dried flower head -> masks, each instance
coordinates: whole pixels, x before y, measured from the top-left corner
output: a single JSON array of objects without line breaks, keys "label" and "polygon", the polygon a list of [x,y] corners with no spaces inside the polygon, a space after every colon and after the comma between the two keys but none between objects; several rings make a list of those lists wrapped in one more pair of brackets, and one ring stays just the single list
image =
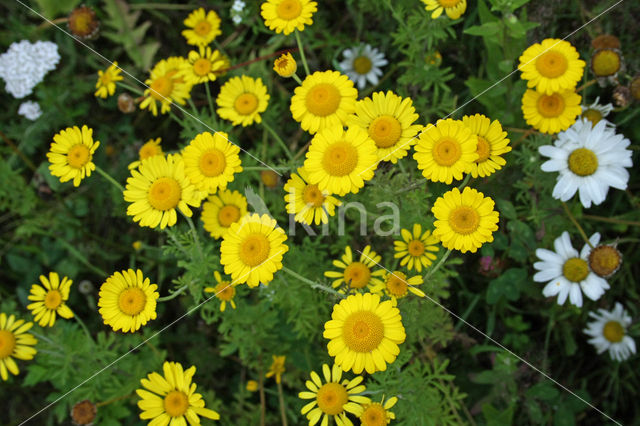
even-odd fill
[{"label": "dried flower head", "polygon": [[67,25],[72,34],[82,39],[94,39],[98,36],[100,23],[96,16],[95,11],[90,7],[82,5],[72,10],[68,16]]},{"label": "dried flower head", "polygon": [[88,400],[84,400],[77,403],[72,407],[71,414],[72,420],[74,425],[83,426],[88,426],[92,425],[97,413],[97,408],[95,404]]}]

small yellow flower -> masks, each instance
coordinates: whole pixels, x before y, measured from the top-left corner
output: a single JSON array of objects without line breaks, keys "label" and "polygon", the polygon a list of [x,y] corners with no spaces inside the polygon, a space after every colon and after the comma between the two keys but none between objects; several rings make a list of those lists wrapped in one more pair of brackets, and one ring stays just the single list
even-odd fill
[{"label": "small yellow flower", "polygon": [[352,249],[348,246],[345,247],[345,253],[340,260],[335,260],[331,263],[337,268],[342,269],[342,271],[327,271],[323,274],[329,278],[333,278],[332,287],[337,288],[343,283],[350,288],[354,289],[375,288],[382,284],[381,278],[386,272],[381,269],[372,272],[372,269],[378,265],[381,261],[381,256],[371,249],[371,245],[367,245],[362,251],[358,260],[354,259]]},{"label": "small yellow flower", "polygon": [[362,426],[381,426],[389,424],[391,420],[395,419],[395,414],[389,410],[395,405],[398,400],[398,397],[392,397],[385,402],[383,397],[382,401],[378,403],[376,402],[372,402],[364,406],[364,410],[359,417]]},{"label": "small yellow flower", "polygon": [[190,13],[183,23],[188,29],[182,31],[182,34],[190,45],[205,46],[211,43],[217,36],[221,34],[220,26],[221,20],[215,11],[211,10],[207,12],[202,8],[199,8]]},{"label": "small yellow flower", "polygon": [[122,80],[124,78],[120,75],[121,71],[116,60],[105,71],[99,70],[98,73],[98,79],[95,86],[97,90],[94,95],[101,98],[106,98],[114,94],[116,86],[115,82]]},{"label": "small yellow flower", "polygon": [[56,318],[56,314],[64,318],[72,318],[74,315],[70,308],[65,303],[69,297],[69,292],[72,281],[66,277],[60,278],[56,272],[50,272],[48,280],[43,274],[39,278],[42,285],[35,284],[32,285],[28,299],[34,302],[26,307],[33,313],[35,321],[42,327],[53,326]]},{"label": "small yellow flower", "polygon": [[420,297],[425,297],[425,293],[415,286],[423,285],[423,279],[421,275],[417,275],[409,278],[403,272],[395,271],[387,274],[383,285],[376,288],[374,292],[379,293],[383,292],[391,298],[394,306],[397,304],[397,299],[403,298],[407,296],[408,292],[410,292]]},{"label": "small yellow flower", "polygon": [[254,122],[261,123],[261,114],[266,110],[270,96],[267,92],[267,88],[263,83],[261,78],[255,79],[245,75],[239,77],[233,77],[226,82],[221,88],[216,101],[218,107],[216,111],[221,118],[231,121],[234,126],[239,125],[245,127],[254,123]]},{"label": "small yellow flower", "polygon": [[161,138],[154,139],[149,139],[139,150],[139,160],[133,162],[129,164],[128,169],[131,170],[136,168],[140,165],[142,161],[150,157],[158,155],[163,155],[161,144]]},{"label": "small yellow flower", "polygon": [[138,240],[132,243],[132,247],[135,251],[139,251],[142,247],[142,242]]},{"label": "small yellow flower", "polygon": [[246,386],[246,390],[250,391],[248,392],[253,392],[257,391],[259,386],[257,381],[253,380],[248,380]]},{"label": "small yellow flower", "polygon": [[431,19],[437,19],[444,11],[450,19],[457,19],[465,13],[467,6],[467,0],[422,0],[425,5],[425,9],[428,11],[433,11],[431,15]]},{"label": "small yellow flower", "polygon": [[207,293],[213,293],[221,302],[220,307],[220,311],[224,312],[226,308],[226,303],[229,302],[232,308],[236,310],[236,305],[233,299],[236,293],[235,284],[233,284],[227,280],[222,280],[221,274],[217,271],[214,271],[214,276],[218,284],[214,287],[207,287],[203,290]]},{"label": "small yellow flower", "polygon": [[286,36],[295,30],[303,31],[305,25],[312,25],[312,16],[317,10],[317,3],[309,0],[267,0],[261,4],[261,15],[264,20],[267,27],[277,33],[284,33]]},{"label": "small yellow flower", "polygon": [[283,356],[272,355],[273,361],[269,369],[269,370],[266,374],[266,378],[271,378],[269,377],[275,376],[276,383],[281,383],[281,376],[285,371],[284,363],[285,365],[286,356],[282,355]]},{"label": "small yellow flower", "polygon": [[440,249],[436,246],[438,239],[433,236],[429,229],[422,233],[422,228],[420,224],[414,224],[412,232],[406,229],[401,229],[401,234],[403,241],[396,240],[394,243],[395,258],[401,258],[400,266],[406,266],[409,271],[416,270],[419,274],[422,270],[422,267],[429,267],[437,256],[431,252],[436,252]]},{"label": "small yellow flower", "polygon": [[72,179],[75,187],[79,186],[80,182],[86,177],[89,177],[96,166],[92,161],[93,155],[100,144],[99,140],[94,142],[92,137],[93,129],[83,125],[81,129],[76,126],[67,128],[54,135],[54,141],[51,145],[49,154],[47,152],[47,157],[50,163],[49,168],[52,175],[60,178],[60,182],[66,182]]},{"label": "small yellow flower", "polygon": [[289,51],[275,60],[274,65],[274,69],[278,75],[285,78],[292,77],[296,73],[297,69],[297,63]]},{"label": "small yellow flower", "polygon": [[33,322],[26,322],[22,319],[16,320],[14,315],[7,316],[5,313],[0,313],[0,376],[4,381],[8,380],[8,372],[14,375],[19,375],[19,370],[14,358],[22,360],[31,360],[37,352],[33,346],[37,345],[37,340],[30,334],[26,332],[33,326]]},{"label": "small yellow flower", "polygon": [[188,84],[193,85],[215,81],[220,74],[222,70],[228,67],[228,58],[223,58],[222,54],[217,50],[212,51],[210,47],[200,46],[198,51],[193,50],[189,52],[187,59],[184,63],[180,73]]}]

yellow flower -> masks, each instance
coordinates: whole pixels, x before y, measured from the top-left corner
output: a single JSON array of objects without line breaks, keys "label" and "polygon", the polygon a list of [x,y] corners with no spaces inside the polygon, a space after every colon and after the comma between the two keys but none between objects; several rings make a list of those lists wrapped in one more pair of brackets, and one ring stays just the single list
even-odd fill
[{"label": "yellow flower", "polygon": [[414,276],[409,278],[402,271],[395,271],[386,274],[383,285],[373,290],[376,293],[381,293],[383,292],[391,298],[394,306],[397,304],[397,299],[404,298],[410,292],[420,297],[425,297],[425,293],[416,286],[423,284],[423,279],[421,275]]},{"label": "yellow flower", "polygon": [[325,382],[324,385],[319,375],[313,370],[310,375],[311,380],[306,380],[306,386],[308,390],[298,393],[299,398],[311,401],[302,408],[301,412],[309,421],[309,426],[314,426],[322,418],[321,424],[325,426],[329,423],[329,419],[332,415],[335,424],[339,426],[351,426],[353,422],[347,417],[347,413],[358,415],[362,413],[363,409],[362,405],[370,402],[369,398],[359,395],[367,389],[362,384],[363,376],[357,376],[351,380],[346,379],[341,382],[342,376],[342,371],[338,365],[333,365],[331,371],[327,364],[322,365]]},{"label": "yellow flower", "polygon": [[282,355],[283,356],[272,355],[273,361],[270,367],[268,372],[266,374],[266,378],[271,378],[269,377],[275,376],[276,383],[281,383],[281,376],[285,371],[284,363],[285,365],[286,356]]},{"label": "yellow flower", "polygon": [[509,144],[509,140],[507,137],[507,133],[503,131],[502,127],[498,120],[491,121],[488,117],[480,114],[476,114],[473,116],[463,116],[462,121],[478,139],[477,152],[479,158],[471,164],[471,173],[474,178],[479,177],[485,177],[490,175],[497,170],[501,169],[507,162],[500,156],[512,150]]},{"label": "yellow flower", "polygon": [[595,76],[599,78],[608,77],[614,78],[623,67],[623,62],[621,53],[619,49],[603,48],[605,49],[599,49],[592,55],[591,62],[591,69]]},{"label": "yellow flower", "polygon": [[243,128],[254,123],[254,122],[261,123],[261,118],[260,114],[266,110],[270,97],[265,86],[260,78],[255,79],[245,75],[239,77],[234,77],[230,79],[221,87],[220,92],[216,100],[218,115],[222,118],[231,121],[234,126],[242,124]]},{"label": "yellow flower", "polygon": [[64,318],[72,318],[74,315],[70,308],[65,304],[69,297],[70,287],[73,281],[64,276],[61,282],[59,276],[56,272],[50,272],[48,280],[43,274],[39,276],[42,286],[35,284],[32,285],[28,299],[34,302],[27,306],[34,316],[34,320],[42,327],[50,326],[54,325],[57,314]]},{"label": "yellow flower", "polygon": [[371,98],[368,97],[356,102],[355,113],[347,118],[347,125],[355,125],[365,129],[376,144],[378,159],[382,161],[390,161],[395,164],[397,160],[406,156],[408,151],[416,142],[416,136],[423,126],[414,123],[418,118],[410,98],[402,98],[389,91],[387,93],[381,92],[374,93]]},{"label": "yellow flower", "polygon": [[137,240],[132,243],[132,248],[136,251],[137,251],[141,250],[142,246],[142,242],[138,240]]},{"label": "yellow flower", "polygon": [[467,6],[467,0],[422,0],[425,5],[425,9],[428,11],[434,10],[433,11],[430,18],[434,19],[438,18],[444,11],[450,19],[457,19],[465,13]]},{"label": "yellow flower", "polygon": [[92,171],[95,170],[95,165],[92,161],[93,155],[96,150],[100,145],[99,141],[93,141],[92,135],[93,129],[83,125],[81,130],[77,126],[69,127],[55,135],[47,157],[50,162],[49,169],[52,175],[60,178],[60,182],[66,182],[72,179],[75,187],[79,186],[80,182],[86,177],[90,176]]},{"label": "yellow flower", "polygon": [[211,10],[207,12],[202,8],[198,8],[190,13],[183,23],[190,29],[183,30],[181,34],[184,36],[189,45],[201,46],[205,46],[211,43],[216,37],[222,33],[220,29],[221,20],[215,11]]},{"label": "yellow flower", "polygon": [[224,267],[224,271],[232,277],[234,283],[246,283],[251,287],[256,287],[261,283],[267,285],[273,278],[273,274],[282,267],[282,257],[289,249],[285,242],[287,237],[282,228],[278,227],[276,220],[266,215],[250,214],[243,217],[239,222],[233,223],[228,231],[223,237],[220,249],[221,253],[220,262]]},{"label": "yellow flower", "polygon": [[226,189],[228,183],[234,181],[234,174],[243,171],[239,155],[240,150],[238,146],[230,142],[226,133],[216,131],[213,135],[207,131],[197,135],[183,151],[184,167],[185,174],[198,190],[214,194],[218,189]]},{"label": "yellow flower", "polygon": [[273,189],[277,187],[280,181],[279,178],[281,177],[277,173],[272,170],[260,170],[260,176],[262,184],[269,189]]},{"label": "yellow flower", "polygon": [[418,162],[418,168],[422,170],[423,176],[431,181],[451,184],[454,179],[459,180],[463,179],[463,174],[471,171],[472,163],[479,158],[477,152],[478,138],[459,120],[446,119],[437,121],[436,125],[429,125],[423,130],[415,147],[414,159]]},{"label": "yellow flower", "polygon": [[571,90],[567,90],[550,94],[544,94],[540,92],[532,90],[526,90],[522,99],[522,110],[526,123],[543,133],[554,134],[567,129],[574,123],[582,111],[580,104],[581,100],[581,96]]},{"label": "yellow flower", "polygon": [[187,60],[184,63],[180,73],[188,84],[194,85],[211,81],[215,81],[217,77],[221,75],[221,71],[229,66],[226,64],[228,63],[218,50],[212,51],[210,47],[199,46],[199,51],[193,50],[189,52]]},{"label": "yellow flower", "polygon": [[414,269],[420,273],[423,266],[428,268],[436,257],[432,252],[436,252],[440,249],[434,244],[438,244],[438,239],[433,236],[429,229],[422,233],[422,228],[420,224],[414,224],[412,233],[405,229],[400,230],[403,241],[394,241],[394,258],[402,258],[400,263],[401,267],[406,265],[409,271]]},{"label": "yellow flower", "polygon": [[391,420],[395,419],[395,414],[389,410],[395,405],[398,400],[398,397],[393,397],[384,402],[384,396],[380,403],[372,402],[365,406],[363,411],[359,418],[362,426],[384,426],[390,423]]},{"label": "yellow flower", "polygon": [[221,190],[217,194],[210,196],[203,206],[201,217],[204,224],[204,229],[209,232],[212,237],[217,239],[223,237],[233,223],[236,223],[247,214],[247,201],[245,197],[237,191]]},{"label": "yellow flower", "polygon": [[226,308],[226,303],[229,302],[232,308],[236,310],[236,305],[233,299],[236,293],[235,284],[233,284],[229,281],[223,280],[219,272],[214,270],[214,276],[218,284],[214,287],[207,287],[203,290],[207,293],[213,293],[221,302],[220,307],[220,311],[224,312]]},{"label": "yellow flower", "polygon": [[374,288],[382,284],[381,278],[386,272],[381,269],[372,272],[372,268],[376,267],[381,262],[381,257],[367,245],[362,251],[358,261],[354,261],[352,250],[348,245],[345,249],[345,254],[340,258],[343,260],[335,260],[332,262],[335,267],[342,269],[342,271],[326,271],[324,275],[329,278],[333,278],[332,287],[336,288],[344,283],[350,288],[357,289]]},{"label": "yellow flower", "polygon": [[139,150],[139,160],[133,162],[129,164],[128,169],[135,169],[140,165],[142,161],[146,159],[157,155],[162,156],[163,152],[161,146],[161,137],[154,139],[149,139]]},{"label": "yellow flower", "polygon": [[291,100],[290,110],[294,119],[301,123],[302,129],[312,134],[327,127],[345,124],[348,115],[354,112],[358,92],[353,83],[347,76],[336,71],[327,71],[321,72],[317,71],[305,78],[300,86],[295,89],[295,93]]},{"label": "yellow flower", "polygon": [[96,83],[96,91],[94,96],[102,98],[106,98],[114,94],[116,86],[115,82],[122,80],[124,78],[120,75],[121,71],[116,60],[104,71],[100,70],[98,72],[98,79]]},{"label": "yellow flower", "polygon": [[15,375],[19,375],[19,370],[16,363],[13,358],[24,360],[32,360],[37,351],[33,346],[37,344],[37,340],[30,334],[26,332],[33,326],[32,322],[26,322],[23,320],[16,320],[14,315],[7,316],[5,313],[0,313],[0,376],[4,381],[8,380],[8,371]]},{"label": "yellow flower", "polygon": [[258,390],[259,385],[257,381],[253,380],[248,380],[246,385],[246,389],[250,392],[254,392]]},{"label": "yellow flower", "polygon": [[171,57],[156,64],[150,73],[150,78],[144,81],[148,87],[144,92],[144,98],[140,105],[140,109],[148,109],[157,117],[158,109],[156,101],[160,102],[161,106],[161,115],[170,112],[172,101],[182,105],[186,105],[186,99],[190,97],[191,85],[178,73],[184,66],[185,58]]},{"label": "yellow flower", "polygon": [[292,173],[290,178],[284,186],[284,190],[287,192],[284,197],[286,204],[287,213],[291,214],[295,214],[295,221],[309,225],[313,223],[317,225],[321,223],[328,223],[328,217],[335,215],[335,207],[343,204],[339,200],[332,196],[326,191],[319,190],[318,185],[308,183],[309,176],[306,170],[302,167],[297,170],[298,174]]},{"label": "yellow flower", "polygon": [[284,35],[288,35],[296,29],[303,32],[305,25],[312,25],[312,16],[317,10],[317,3],[309,0],[268,0],[261,4],[261,15],[264,20],[267,27],[277,33],[284,33]]},{"label": "yellow flower", "polygon": [[285,78],[292,77],[296,73],[297,69],[297,64],[290,52],[286,52],[288,53],[283,54],[278,58],[274,61],[274,65],[273,69],[278,75]]},{"label": "yellow flower", "polygon": [[330,339],[327,347],[330,356],[335,357],[335,363],[345,371],[353,370],[354,374],[359,374],[365,369],[370,375],[377,371],[385,371],[388,363],[394,362],[399,352],[398,345],[405,341],[406,336],[399,310],[394,306],[392,301],[380,302],[380,296],[369,293],[357,293],[344,299],[334,306],[331,319],[325,323],[323,337]]},{"label": "yellow flower", "polygon": [[492,233],[498,229],[499,213],[493,210],[495,202],[489,197],[484,197],[483,193],[466,186],[461,194],[457,187],[437,199],[431,210],[436,218],[434,236],[439,239],[444,247],[465,252],[470,251],[474,253],[486,242],[493,242],[493,237]]},{"label": "yellow flower", "polygon": [[156,319],[156,302],[159,297],[156,284],[151,284],[149,278],[144,278],[141,270],[128,269],[121,272],[114,272],[100,287],[98,304],[99,310],[105,324],[111,326],[114,331],[122,330],[122,332],[135,332],[142,326],[146,325],[148,321]]},{"label": "yellow flower", "polygon": [[192,366],[185,371],[180,363],[164,361],[163,366],[164,377],[154,371],[140,381],[144,389],[137,389],[136,393],[141,399],[137,404],[141,411],[140,418],[144,420],[152,419],[148,425],[179,425],[186,426],[187,422],[192,426],[200,425],[200,416],[217,421],[221,416],[216,412],[206,408],[201,394],[196,393],[197,385],[191,381],[196,371],[196,367]]},{"label": "yellow flower", "polygon": [[573,90],[582,77],[586,63],[579,59],[579,55],[575,48],[568,42],[560,39],[548,39],[544,40],[540,43],[536,43],[526,49],[520,57],[520,64],[518,68],[522,73],[521,78],[527,81],[527,86],[547,95],[566,90]]}]

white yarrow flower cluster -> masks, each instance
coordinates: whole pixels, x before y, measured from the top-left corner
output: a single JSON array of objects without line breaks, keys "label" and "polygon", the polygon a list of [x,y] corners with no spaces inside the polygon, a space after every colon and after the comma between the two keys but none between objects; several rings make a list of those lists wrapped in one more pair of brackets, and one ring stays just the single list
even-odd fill
[{"label": "white yarrow flower cluster", "polygon": [[635,342],[631,337],[626,334],[626,329],[633,322],[631,318],[620,303],[616,303],[613,311],[608,311],[604,309],[598,309],[598,313],[589,312],[589,316],[596,320],[587,324],[587,328],[582,331],[593,338],[587,341],[596,348],[598,354],[608,350],[611,359],[618,361],[626,360],[632,354],[636,354],[636,347]]},{"label": "white yarrow flower cluster", "polygon": [[230,13],[232,21],[237,25],[241,23],[243,19],[243,13],[246,5],[244,1],[242,0],[235,0],[231,8],[231,12]]},{"label": "white yarrow flower cluster", "polygon": [[38,103],[33,101],[24,101],[20,106],[18,110],[18,114],[23,116],[32,121],[37,120],[41,116],[42,112],[40,107]]},{"label": "white yarrow flower cluster", "polygon": [[10,94],[19,99],[31,94],[35,86],[42,81],[47,73],[55,68],[60,60],[60,56],[58,53],[58,48],[55,43],[47,41],[39,41],[32,43],[27,40],[12,43],[7,51],[0,56],[0,76],[6,83],[5,88]]},{"label": "white yarrow flower cluster", "polygon": [[369,44],[365,44],[349,49],[343,51],[344,60],[338,64],[347,76],[357,85],[358,89],[363,89],[366,85],[368,80],[373,85],[377,84],[382,73],[381,67],[389,64],[383,53],[376,48],[372,48]]}]

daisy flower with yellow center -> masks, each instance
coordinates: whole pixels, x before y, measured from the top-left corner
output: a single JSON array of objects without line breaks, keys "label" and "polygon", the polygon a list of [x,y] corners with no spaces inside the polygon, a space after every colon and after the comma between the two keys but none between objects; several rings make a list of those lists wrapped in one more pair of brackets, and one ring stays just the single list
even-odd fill
[{"label": "daisy flower with yellow center", "polygon": [[285,364],[286,356],[282,355],[283,356],[272,355],[273,361],[270,367],[268,372],[266,374],[266,379],[275,376],[276,383],[281,383],[281,377],[285,370]]},{"label": "daisy flower with yellow center", "polygon": [[73,184],[76,188],[84,178],[90,176],[92,171],[97,167],[92,161],[93,155],[100,144],[99,140],[94,142],[92,137],[93,129],[83,125],[82,130],[76,126],[69,127],[61,131],[53,137],[54,142],[51,145],[47,157],[50,163],[49,168],[52,175],[58,177],[62,183],[73,179]]},{"label": "daisy flower with yellow center", "polygon": [[151,70],[149,79],[145,80],[145,84],[149,87],[144,91],[144,98],[140,104],[140,109],[149,109],[155,117],[158,113],[157,101],[161,103],[161,115],[170,111],[172,102],[175,102],[180,105],[185,105],[187,99],[190,96],[191,86],[179,73],[185,62],[185,58],[170,58],[166,60],[162,60]]},{"label": "daisy flower with yellow center", "polygon": [[184,172],[191,182],[199,190],[214,194],[218,189],[226,189],[227,185],[234,180],[234,174],[243,171],[239,156],[240,148],[229,141],[227,133],[216,131],[213,135],[208,132],[204,132],[197,135],[183,151],[182,156],[184,160]]},{"label": "daisy flower with yellow center", "polygon": [[518,68],[522,73],[521,78],[527,81],[527,86],[547,95],[567,90],[573,91],[577,83],[582,77],[585,65],[584,61],[580,60],[578,52],[569,42],[559,39],[549,39],[544,40],[540,43],[536,43],[526,49],[520,57],[520,64]]},{"label": "daisy flower with yellow center", "polygon": [[187,177],[183,160],[180,155],[173,154],[166,156],[153,156],[141,163],[139,169],[131,171],[131,175],[127,180],[126,188],[123,194],[125,201],[132,203],[127,207],[127,215],[133,216],[133,220],[141,226],[155,228],[159,225],[162,230],[167,226],[173,226],[177,221],[177,208],[186,216],[191,217],[192,212],[189,206],[199,207],[202,199],[201,195]]},{"label": "daisy flower with yellow center", "polygon": [[450,250],[454,249],[463,252],[470,251],[474,253],[486,242],[493,242],[493,237],[492,233],[498,229],[499,213],[493,209],[495,204],[491,197],[484,197],[483,193],[469,187],[465,187],[462,193],[456,187],[437,199],[431,210],[436,219],[435,224],[434,236],[439,239],[444,247]]},{"label": "daisy flower with yellow center", "polygon": [[233,284],[227,280],[223,280],[220,273],[218,271],[214,271],[214,276],[218,284],[214,287],[207,287],[204,289],[205,293],[214,293],[215,297],[221,301],[220,307],[220,311],[225,312],[227,301],[233,309],[236,309],[236,305],[234,301],[234,298],[236,294],[235,284]]},{"label": "daisy flower with yellow center", "polygon": [[141,398],[137,404],[141,411],[140,418],[144,420],[150,420],[149,425],[176,425],[186,426],[187,422],[192,426],[201,425],[199,416],[214,420],[220,419],[220,415],[215,411],[205,408],[205,403],[201,394],[196,393],[197,385],[191,381],[196,371],[196,367],[192,366],[185,371],[180,363],[164,361],[163,366],[163,376],[155,372],[150,373],[147,377],[140,380],[143,389],[137,389],[136,394]]},{"label": "daisy flower with yellow center", "polygon": [[370,402],[369,398],[359,395],[367,389],[362,383],[363,376],[357,376],[351,380],[346,379],[342,380],[342,371],[340,367],[334,364],[331,370],[327,364],[322,365],[324,384],[320,376],[313,370],[310,375],[310,379],[305,384],[308,390],[298,393],[299,398],[306,400],[312,400],[303,407],[301,412],[309,421],[309,426],[314,426],[322,418],[321,425],[327,426],[331,417],[337,426],[351,426],[352,422],[347,418],[347,412],[359,416],[363,410],[362,405]]},{"label": "daisy flower with yellow center", "polygon": [[183,67],[180,72],[186,82],[191,85],[195,85],[211,81],[215,81],[223,69],[227,68],[227,62],[218,50],[212,51],[210,47],[199,46],[199,51],[193,50],[189,52],[187,59],[184,63]]},{"label": "daisy flower with yellow center", "polygon": [[53,326],[56,318],[56,314],[64,318],[72,318],[74,315],[70,308],[65,303],[69,297],[70,286],[72,285],[72,281],[66,277],[60,278],[56,272],[50,272],[48,280],[43,274],[39,278],[42,285],[35,284],[32,285],[28,299],[34,302],[27,306],[34,316],[34,320],[42,327]]},{"label": "daisy flower with yellow center", "polygon": [[607,127],[615,128],[615,124],[605,118],[612,112],[614,108],[611,103],[604,105],[599,103],[600,98],[598,96],[592,105],[586,106],[582,106],[582,113],[581,118],[585,118],[589,120],[594,127],[598,122],[603,121],[605,122]]},{"label": "daisy flower with yellow center", "polygon": [[453,179],[461,180],[464,173],[470,173],[472,165],[479,157],[477,151],[478,139],[462,121],[450,119],[436,121],[436,126],[429,124],[421,133],[415,146],[414,158],[418,164],[418,168],[422,170],[423,176],[431,181],[451,184]]},{"label": "daisy flower with yellow center", "polygon": [[115,93],[116,83],[117,81],[121,81],[124,78],[120,75],[121,71],[116,60],[104,71],[98,69],[98,79],[96,83],[96,91],[94,96],[102,98],[107,98]]},{"label": "daisy flower with yellow center", "polygon": [[349,245],[345,249],[345,253],[340,260],[335,260],[332,262],[335,267],[342,269],[342,271],[327,271],[323,274],[329,278],[333,278],[332,287],[336,288],[343,284],[352,289],[375,288],[383,284],[381,278],[386,273],[381,269],[374,271],[371,270],[381,262],[381,257],[376,252],[371,250],[371,246],[367,245],[363,250],[358,261],[354,261],[353,253]]},{"label": "daisy flower with yellow center", "polygon": [[425,5],[425,9],[428,11],[433,11],[430,18],[437,19],[444,11],[450,19],[458,19],[465,13],[467,6],[467,0],[421,0]]},{"label": "daisy flower with yellow center", "polygon": [[288,53],[283,54],[278,58],[274,61],[274,65],[273,70],[280,76],[286,78],[291,77],[295,75],[297,70],[297,64],[290,52],[286,52]]},{"label": "daisy flower with yellow center", "polygon": [[322,129],[312,139],[303,167],[308,173],[309,178],[308,182],[318,186],[319,190],[342,196],[350,192],[356,193],[364,186],[365,182],[373,178],[378,162],[375,144],[364,129],[356,126],[351,126],[345,131],[341,124]]},{"label": "daisy flower with yellow center", "polygon": [[612,312],[601,308],[596,312],[589,312],[589,317],[595,319],[582,331],[592,338],[587,341],[596,348],[598,354],[608,351],[611,359],[620,362],[628,359],[631,355],[636,353],[636,345],[634,339],[627,334],[627,328],[631,325],[632,321],[631,317],[621,304],[617,302]]},{"label": "daisy flower with yellow center", "polygon": [[374,93],[371,98],[368,97],[356,102],[355,113],[347,118],[348,126],[358,126],[366,130],[376,145],[378,160],[383,161],[390,161],[395,164],[397,160],[406,156],[408,151],[416,142],[416,136],[423,126],[414,124],[419,117],[416,113],[410,98],[402,98],[389,91],[387,93],[381,92]]},{"label": "daisy flower with yellow center", "polygon": [[313,134],[327,127],[345,124],[348,116],[355,111],[355,106],[358,92],[353,83],[347,76],[336,71],[316,71],[304,79],[301,85],[295,88],[290,107],[293,119],[301,123],[302,129]]},{"label": "daisy flower with yellow center", "polygon": [[204,8],[200,8],[191,12],[183,22],[188,29],[183,30],[181,34],[185,37],[187,44],[198,46],[206,46],[212,42],[216,37],[222,33],[220,29],[221,20],[215,11],[212,10],[205,12]]},{"label": "daisy flower with yellow center", "polygon": [[471,131],[478,138],[477,153],[479,157],[475,162],[471,163],[471,173],[474,178],[479,177],[486,177],[490,175],[507,163],[501,156],[501,155],[513,150],[509,145],[509,140],[507,137],[507,133],[503,131],[502,127],[498,120],[491,121],[488,117],[480,114],[476,114],[473,116],[463,116],[462,121]]},{"label": "daisy flower with yellow center", "polygon": [[142,326],[146,325],[148,321],[156,319],[156,302],[159,297],[156,284],[151,284],[149,278],[144,278],[141,270],[128,269],[121,272],[115,272],[100,286],[98,305],[100,314],[105,324],[110,326],[114,331],[135,332]]},{"label": "daisy flower with yellow center", "polygon": [[383,73],[381,68],[389,63],[385,58],[384,54],[376,48],[372,48],[369,44],[364,44],[343,51],[344,60],[338,64],[342,70],[357,86],[360,91],[366,86],[367,81],[372,85],[377,85],[380,77]]},{"label": "daisy flower with yellow center", "polygon": [[308,184],[309,177],[308,172],[302,167],[297,170],[297,174],[292,173],[290,178],[284,186],[284,190],[287,192],[284,198],[286,205],[287,213],[295,215],[295,221],[309,225],[313,223],[317,225],[321,223],[328,223],[328,217],[335,215],[335,207],[342,205],[341,201],[332,196],[326,191],[321,191],[316,184]]},{"label": "daisy flower with yellow center", "polygon": [[160,156],[164,155],[161,145],[161,137],[154,139],[149,139],[146,143],[142,145],[138,152],[139,156],[139,160],[133,162],[129,164],[128,169],[130,170],[139,167],[142,161],[148,158],[155,156]]},{"label": "daisy flower with yellow center", "polygon": [[308,0],[267,0],[261,4],[261,15],[264,20],[266,26],[277,33],[284,33],[286,36],[296,30],[303,32],[305,25],[313,25],[312,16],[317,10],[317,2]]},{"label": "daisy flower with yellow center", "polygon": [[364,406],[364,409],[362,413],[359,417],[362,426],[385,426],[389,424],[391,420],[395,419],[395,414],[389,410],[397,403],[398,399],[397,397],[389,398],[385,403],[384,396],[381,402],[372,402]]},{"label": "daisy flower with yellow center", "polygon": [[209,197],[204,203],[201,218],[204,224],[204,229],[209,232],[212,237],[217,239],[223,237],[233,223],[236,223],[247,214],[247,200],[240,192],[227,190],[219,190],[218,193]]},{"label": "daisy flower with yellow center", "polygon": [[357,293],[342,300],[334,306],[332,313],[332,319],[325,323],[323,337],[330,340],[327,346],[329,355],[335,358],[335,363],[345,371],[353,370],[354,374],[359,374],[365,369],[370,375],[378,371],[385,371],[388,364],[394,362],[399,352],[399,345],[405,341],[406,336],[399,310],[394,306],[392,301],[380,302],[380,295],[368,293],[363,294]]},{"label": "daisy flower with yellow center", "polygon": [[239,77],[234,77],[230,79],[221,87],[220,92],[216,100],[218,115],[222,118],[231,121],[234,126],[239,125],[245,127],[255,122],[260,123],[262,122],[260,114],[266,110],[270,96],[267,92],[267,89],[260,78],[255,79],[245,75]]},{"label": "daisy flower with yellow center", "polygon": [[274,273],[282,268],[282,257],[289,249],[285,242],[287,238],[286,234],[277,224],[276,220],[267,215],[250,214],[243,217],[239,222],[233,223],[223,238],[220,249],[221,253],[220,262],[224,267],[224,271],[232,277],[234,283],[246,283],[250,287],[256,287],[261,283],[267,285],[273,278]]},{"label": "daisy flower with yellow center", "polygon": [[33,326],[33,322],[26,322],[22,319],[16,320],[14,315],[7,316],[5,313],[0,313],[0,376],[4,381],[8,380],[8,372],[14,375],[19,375],[19,370],[14,358],[24,360],[32,360],[37,351],[33,346],[37,345],[37,340],[30,334],[26,332]]},{"label": "daisy flower with yellow center", "polygon": [[400,271],[394,271],[386,274],[382,285],[374,289],[374,292],[379,294],[383,293],[390,297],[393,303],[393,307],[397,305],[397,300],[406,297],[409,291],[410,292],[420,297],[425,297],[425,293],[415,286],[423,285],[423,279],[421,275],[418,275],[408,278],[406,274]]},{"label": "daisy flower with yellow center", "polygon": [[439,241],[436,237],[432,235],[431,231],[426,229],[423,234],[421,224],[414,224],[411,232],[406,229],[401,229],[401,234],[403,241],[396,240],[394,243],[395,258],[401,258],[400,266],[406,266],[409,271],[416,270],[419,274],[422,270],[422,267],[429,267],[436,258],[434,253],[440,249],[436,245]]},{"label": "daisy flower with yellow center", "polygon": [[615,245],[609,245],[601,244],[589,249],[588,260],[589,268],[597,275],[603,278],[608,278],[617,272],[621,265],[622,261],[622,254],[617,249]]},{"label": "daisy flower with yellow center", "polygon": [[527,123],[542,133],[555,134],[568,128],[574,123],[582,111],[580,104],[581,100],[581,96],[571,90],[568,90],[546,94],[533,90],[526,90],[522,99],[522,109],[524,117]]}]

